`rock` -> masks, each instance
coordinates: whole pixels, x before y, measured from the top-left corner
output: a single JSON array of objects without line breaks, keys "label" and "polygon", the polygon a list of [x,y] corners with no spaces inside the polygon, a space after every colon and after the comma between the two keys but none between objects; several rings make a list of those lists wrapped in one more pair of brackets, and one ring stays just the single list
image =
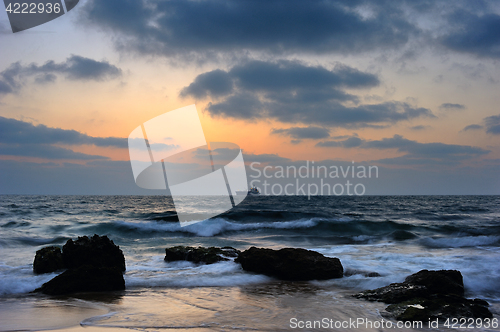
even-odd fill
[{"label": "rock", "polygon": [[358,298],[362,298],[371,301],[377,301],[386,303],[390,304],[403,302],[414,298],[425,297],[429,295],[427,289],[423,286],[414,285],[403,283],[394,283],[387,286],[372,290],[369,290],[353,295]]},{"label": "rock", "polygon": [[434,319],[437,318],[452,318],[456,317],[461,318],[492,318],[492,315],[488,308],[488,303],[483,300],[472,300],[462,297],[454,295],[447,296],[445,295],[433,295],[427,299],[415,299],[396,304],[393,304],[386,308],[387,312],[398,320],[409,321]]},{"label": "rock", "polygon": [[464,296],[464,290],[463,279],[460,271],[454,270],[443,270],[435,271],[421,270],[419,272],[409,276],[405,279],[405,283],[415,285],[425,286],[429,292],[436,294],[455,294],[460,296]]},{"label": "rock", "polygon": [[341,278],[343,275],[343,268],[339,259],[335,258],[326,257],[317,252],[309,250],[297,248],[286,248],[278,250],[252,247],[240,253],[238,257],[235,261],[241,264],[243,269],[247,271],[263,274],[285,280],[322,280],[336,278]]},{"label": "rock", "polygon": [[230,257],[238,257],[239,251],[231,247],[225,247],[221,248],[213,247],[200,247],[196,248],[187,246],[174,246],[176,247],[167,248],[165,249],[166,253],[164,260],[168,262],[173,261],[177,261],[182,260],[191,261],[195,263],[203,263],[210,264],[215,263],[221,261],[228,261]]},{"label": "rock", "polygon": [[370,273],[366,273],[365,276],[366,277],[372,277],[370,278],[377,277],[381,277],[381,275],[379,273],[375,272],[368,272]]},{"label": "rock", "polygon": [[392,304],[386,308],[386,314],[399,320],[408,321],[414,321],[418,320],[423,321],[437,318],[441,319],[457,317],[462,318],[491,318],[492,315],[488,308],[488,302],[478,299],[471,300],[464,297],[464,290],[463,279],[460,271],[452,270],[447,270],[433,271],[423,270],[407,277],[403,283],[394,283],[387,286],[372,290],[365,291],[354,295],[354,297],[366,299],[372,301],[378,301]]},{"label": "rock", "polygon": [[116,267],[121,271],[125,271],[125,259],[122,250],[116,245],[106,236],[101,236],[95,235],[90,238],[86,236],[80,237],[75,241],[71,239],[67,241],[62,250],[62,255],[64,266],[67,268],[76,268],[81,266],[88,265],[95,267]]},{"label": "rock", "polygon": [[48,246],[50,247],[45,247],[37,251],[35,257],[33,265],[33,270],[35,274],[50,273],[64,268],[63,259],[62,260],[61,248],[53,246]]},{"label": "rock", "polygon": [[71,269],[70,269],[57,276],[41,286],[41,287],[35,290],[35,292],[41,292],[48,295],[60,295],[81,292],[91,292],[112,291],[125,290],[125,283],[122,272],[118,267],[98,267],[86,265]]}]

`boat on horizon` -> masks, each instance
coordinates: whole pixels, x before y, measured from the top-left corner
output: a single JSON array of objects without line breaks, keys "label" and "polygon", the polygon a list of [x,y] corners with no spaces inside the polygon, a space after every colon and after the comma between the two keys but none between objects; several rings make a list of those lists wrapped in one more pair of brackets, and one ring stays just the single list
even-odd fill
[{"label": "boat on horizon", "polygon": [[236,194],[239,195],[259,195],[260,193],[257,187],[251,187],[248,191],[244,190],[238,191],[237,189]]}]

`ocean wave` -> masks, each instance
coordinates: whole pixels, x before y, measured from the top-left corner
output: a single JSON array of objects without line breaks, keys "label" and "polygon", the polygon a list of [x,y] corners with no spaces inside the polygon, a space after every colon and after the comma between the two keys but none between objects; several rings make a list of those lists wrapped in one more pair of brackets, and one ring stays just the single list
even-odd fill
[{"label": "ocean wave", "polygon": [[198,223],[183,227],[178,223],[139,222],[113,221],[113,224],[120,228],[135,230],[148,233],[155,232],[172,232],[187,233],[199,236],[208,237],[221,234],[226,232],[243,231],[262,229],[293,229],[310,228],[316,226],[319,221],[311,219],[307,220],[301,220],[278,222],[266,222],[244,223],[239,223],[231,222],[222,218],[213,218],[215,219],[205,220]]},{"label": "ocean wave", "polygon": [[214,264],[204,265],[199,265],[187,262],[176,262],[166,263],[153,260],[151,264],[129,266],[126,274],[124,275],[126,287],[205,287],[228,286],[238,286],[266,282],[272,279],[263,275],[252,274],[244,272],[239,264],[229,261],[219,262]]},{"label": "ocean wave", "polygon": [[67,240],[69,239],[69,238],[61,236],[57,236],[57,237],[46,238],[36,237],[14,237],[10,239],[6,239],[5,242],[8,243],[18,243],[31,246],[36,246],[48,244],[54,244],[63,243]]},{"label": "ocean wave", "polygon": [[449,248],[472,247],[484,246],[499,245],[500,243],[500,236],[486,236],[474,236],[454,237],[424,238],[420,240],[420,243],[425,246],[432,248]]},{"label": "ocean wave", "polygon": [[0,295],[3,296],[13,294],[27,293],[34,290],[57,275],[57,273],[51,273],[40,275],[34,275],[32,269],[32,265],[12,266],[0,263],[0,285]]},{"label": "ocean wave", "polygon": [[[423,224],[417,225],[389,220],[382,221],[354,220],[345,217],[327,218],[306,218],[284,221],[266,221],[258,220],[241,222],[219,217],[205,220],[183,227],[177,222],[115,220],[87,225],[88,230],[96,233],[111,232],[120,232],[126,236],[134,236],[158,233],[158,234],[171,233],[206,237],[215,236],[227,233],[232,233],[267,230],[274,234],[293,235],[298,229],[303,236],[323,238],[327,237],[352,240],[356,242],[363,237],[368,237],[372,240],[411,241],[422,238],[422,244],[431,246],[433,242],[439,243],[439,236],[447,237],[456,237],[459,233],[461,238],[468,237],[481,239],[481,236],[488,236],[498,234],[497,228],[466,228],[459,225],[449,225]],[[433,236],[437,238],[437,242],[433,240]]]}]

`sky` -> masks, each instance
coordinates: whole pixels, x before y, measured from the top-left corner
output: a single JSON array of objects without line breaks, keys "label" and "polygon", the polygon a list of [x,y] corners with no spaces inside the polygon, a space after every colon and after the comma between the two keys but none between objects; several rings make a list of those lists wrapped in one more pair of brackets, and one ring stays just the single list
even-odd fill
[{"label": "sky", "polygon": [[86,0],[58,19],[24,31],[12,33],[6,12],[0,10],[0,194],[162,194],[160,190],[141,189],[136,185],[130,164],[127,137],[142,123],[173,110],[195,103],[207,142],[229,142],[242,148],[249,181],[268,165],[271,172],[282,167],[316,164],[330,167],[377,166],[378,178],[350,179],[364,184],[367,195],[429,195],[500,194],[500,1],[327,1],[271,0],[267,1],[185,0]]}]

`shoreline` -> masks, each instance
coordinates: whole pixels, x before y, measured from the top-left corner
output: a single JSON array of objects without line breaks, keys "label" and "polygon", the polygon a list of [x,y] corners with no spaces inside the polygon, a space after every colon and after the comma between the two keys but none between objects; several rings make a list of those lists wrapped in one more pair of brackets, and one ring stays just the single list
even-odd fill
[{"label": "shoreline", "polygon": [[[75,332],[82,331],[107,331],[114,332],[135,330],[150,331],[166,330],[185,331],[222,331],[239,330],[276,331],[294,330],[321,331],[339,331],[343,329],[328,328],[310,329],[290,328],[291,318],[303,321],[329,319],[336,321],[347,321],[351,319],[363,318],[372,322],[390,320],[380,315],[387,305],[383,303],[356,299],[351,296],[359,290],[350,288],[343,288],[333,285],[319,285],[315,282],[274,281],[243,286],[223,287],[219,286],[215,287],[135,288],[120,292],[102,293],[85,293],[62,297],[26,295],[0,299],[0,315],[2,323],[1,331],[37,331],[42,330]],[[499,319],[500,309],[500,302],[494,302],[490,306],[495,318]],[[441,325],[439,329],[420,328],[416,329],[403,329],[407,331],[442,331],[449,330]],[[361,331],[390,331],[394,329],[357,328]]]}]

